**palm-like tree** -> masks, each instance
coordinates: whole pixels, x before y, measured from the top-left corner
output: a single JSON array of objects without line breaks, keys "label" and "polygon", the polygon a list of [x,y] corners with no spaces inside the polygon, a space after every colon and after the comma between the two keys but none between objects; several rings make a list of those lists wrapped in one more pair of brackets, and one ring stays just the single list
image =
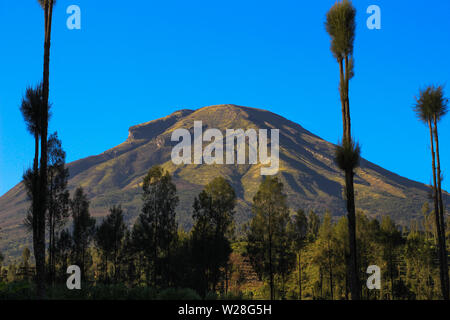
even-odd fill
[{"label": "palm-like tree", "polygon": [[355,27],[356,29],[355,19],[356,11],[351,2],[347,0],[343,0],[342,2],[338,2],[327,12],[325,27],[331,38],[331,45],[330,49],[333,55],[336,59],[339,65],[340,75],[340,84],[339,89],[341,98],[344,136],[344,140],[351,140],[351,129],[349,105],[349,97],[348,93],[349,89],[349,81],[353,76],[353,45],[355,37]]},{"label": "palm-like tree", "polygon": [[336,2],[327,13],[325,27],[331,38],[331,52],[336,59],[339,65],[340,77],[340,83],[339,88],[342,112],[343,130],[343,140],[341,145],[336,149],[336,161],[338,165],[345,173],[346,195],[348,218],[349,238],[350,256],[348,268],[350,280],[351,298],[355,300],[360,298],[360,283],[358,273],[357,251],[356,244],[356,221],[353,178],[355,169],[359,163],[359,155],[360,151],[359,146],[352,141],[351,134],[351,125],[349,103],[349,80],[354,76],[353,67],[353,45],[355,37],[355,19],[356,11],[351,2],[346,0],[340,2]]},{"label": "palm-like tree", "polygon": [[[433,182],[433,193],[435,220],[439,251],[440,271],[441,289],[444,300],[449,300],[449,282],[447,258],[447,254],[445,240],[445,225],[444,212],[441,189],[441,180],[439,152],[439,144],[437,126],[438,121],[446,114],[448,101],[443,95],[443,90],[442,86],[429,86],[423,90],[420,89],[419,96],[415,98],[416,102],[414,106],[414,110],[421,121],[428,125],[430,136],[430,146],[432,158]],[[437,172],[436,169],[436,158],[438,163]],[[436,154],[435,152],[434,143],[436,143]]]},{"label": "palm-like tree", "polygon": [[44,11],[45,30],[44,49],[43,85],[43,98],[44,106],[41,111],[41,152],[40,163],[39,186],[39,202],[37,208],[38,215],[36,229],[36,237],[37,237],[35,253],[36,265],[37,295],[42,299],[45,295],[45,216],[47,205],[47,196],[46,192],[47,188],[47,142],[48,120],[49,77],[50,53],[51,35],[53,8],[55,0],[38,0]]},{"label": "palm-like tree", "polygon": [[436,168],[438,195],[440,210],[439,210],[442,233],[445,242],[445,233],[446,235],[445,226],[444,211],[445,209],[443,204],[441,184],[442,179],[440,165],[439,141],[438,134],[438,122],[447,114],[448,110],[448,99],[444,97],[443,86],[435,86],[433,92],[431,108],[432,115],[434,128],[434,136],[436,148],[436,158],[437,168]]},{"label": "palm-like tree", "polygon": [[28,193],[32,203],[31,209],[26,219],[26,224],[28,224],[33,233],[33,246],[36,251],[37,247],[37,228],[38,216],[37,212],[39,203],[38,194],[39,189],[38,184],[39,175],[38,171],[39,167],[39,140],[42,132],[41,125],[41,119],[42,109],[44,105],[43,96],[43,87],[41,82],[35,88],[29,87],[27,88],[21,104],[20,109],[27,127],[27,129],[34,138],[35,142],[35,152],[33,164],[33,168],[24,174],[24,182],[27,187]]},{"label": "palm-like tree", "polygon": [[39,141],[41,130],[41,120],[40,120],[44,103],[43,92],[43,86],[40,82],[35,88],[27,87],[26,92],[22,100],[20,108],[22,114],[28,130],[30,134],[34,136],[35,142],[35,155],[33,165],[33,171],[37,172],[38,168],[39,152]]}]

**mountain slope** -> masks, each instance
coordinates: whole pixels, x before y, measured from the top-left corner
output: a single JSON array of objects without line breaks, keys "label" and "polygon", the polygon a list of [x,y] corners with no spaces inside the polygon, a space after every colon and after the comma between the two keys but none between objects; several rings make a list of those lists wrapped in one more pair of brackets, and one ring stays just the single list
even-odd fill
[{"label": "mountain slope", "polygon": [[[130,224],[139,212],[141,204],[140,185],[143,177],[151,166],[159,164],[172,173],[179,192],[180,202],[178,209],[178,220],[181,226],[188,229],[191,225],[191,210],[193,198],[207,182],[220,174],[230,180],[239,198],[236,218],[240,223],[249,219],[251,201],[262,178],[259,164],[251,165],[174,165],[171,160],[171,151],[176,142],[171,142],[171,133],[178,128],[184,128],[193,132],[194,121],[202,121],[204,131],[209,128],[216,128],[224,133],[226,129],[280,129],[280,170],[278,174],[284,184],[289,204],[293,210],[299,208],[318,210],[322,214],[327,208],[336,216],[345,214],[345,204],[342,198],[343,186],[343,175],[333,162],[334,145],[311,133],[295,123],[268,111],[233,105],[208,106],[197,110],[180,110],[166,117],[131,127],[128,138],[125,142],[101,154],[76,161],[69,164],[70,176],[69,187],[72,192],[77,186],[82,186],[88,194],[91,204],[91,213],[97,217],[107,215],[108,207],[114,204],[120,204],[128,213],[127,217]],[[361,167],[356,171],[355,181],[357,208],[372,216],[390,214],[398,223],[404,223],[413,218],[421,216],[420,208],[428,198],[429,187],[392,173],[362,158]],[[23,185],[19,184],[0,198],[0,225],[3,235],[0,244],[0,249],[15,256],[25,244],[31,247],[30,235],[25,232],[22,222],[29,205],[26,200]],[[449,195],[445,194],[446,204],[450,199]]]}]

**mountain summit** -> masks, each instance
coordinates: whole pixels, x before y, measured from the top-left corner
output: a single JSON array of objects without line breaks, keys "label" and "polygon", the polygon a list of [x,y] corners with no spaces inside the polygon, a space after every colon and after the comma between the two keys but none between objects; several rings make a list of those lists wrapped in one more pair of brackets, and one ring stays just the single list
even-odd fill
[{"label": "mountain summit", "polygon": [[[299,208],[317,210],[320,214],[329,209],[334,216],[346,214],[343,196],[344,176],[334,163],[334,145],[309,132],[299,125],[269,111],[233,105],[216,105],[195,110],[180,110],[162,118],[131,127],[126,141],[119,145],[98,155],[82,159],[68,164],[70,173],[69,188],[72,192],[77,186],[82,186],[89,196],[92,214],[97,217],[106,215],[109,207],[115,204],[121,204],[128,216],[130,222],[139,214],[141,205],[141,182],[150,167],[159,164],[172,173],[179,194],[178,219],[180,226],[188,229],[191,225],[191,210],[194,196],[213,178],[220,175],[231,181],[238,197],[236,220],[240,223],[247,221],[251,213],[251,201],[261,181],[260,164],[207,165],[203,164],[193,164],[175,165],[171,160],[171,151],[176,142],[171,141],[172,132],[181,127],[192,132],[195,121],[202,121],[203,129],[216,128],[223,132],[227,129],[279,129],[279,176],[284,184],[290,207],[295,210]],[[405,223],[410,219],[421,216],[421,205],[428,200],[429,187],[390,172],[362,158],[361,163],[355,174],[356,207],[371,216],[391,215],[398,223]],[[11,254],[20,251],[20,246],[26,244],[31,247],[31,241],[23,226],[23,220],[29,207],[23,184],[21,182],[0,198],[0,223],[3,233],[1,248]],[[450,203],[450,196],[445,193],[446,203]]]}]

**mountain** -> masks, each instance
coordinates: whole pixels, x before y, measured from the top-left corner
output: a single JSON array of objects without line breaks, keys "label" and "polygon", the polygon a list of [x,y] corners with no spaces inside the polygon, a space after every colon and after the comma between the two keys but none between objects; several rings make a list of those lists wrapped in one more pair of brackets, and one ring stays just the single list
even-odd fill
[{"label": "mountain", "polygon": [[[194,121],[202,121],[203,129],[216,128],[223,132],[227,129],[279,129],[280,153],[280,170],[278,174],[284,184],[290,208],[316,209],[321,215],[327,208],[335,216],[345,215],[345,204],[342,197],[344,180],[342,172],[335,165],[333,159],[335,146],[306,130],[297,124],[269,111],[233,105],[208,106],[197,110],[180,110],[162,118],[131,127],[126,141],[119,145],[98,155],[79,160],[68,164],[70,174],[69,187],[72,192],[77,186],[82,186],[89,196],[92,214],[97,218],[107,214],[109,206],[120,203],[125,210],[130,224],[138,214],[141,206],[140,185],[145,174],[151,166],[159,164],[172,173],[179,193],[178,221],[181,226],[187,229],[191,227],[191,211],[193,199],[203,186],[216,176],[221,175],[230,180],[238,196],[237,222],[241,223],[249,219],[251,208],[251,201],[262,178],[260,174],[261,164],[219,165],[194,164],[186,165],[175,165],[171,160],[171,150],[178,143],[170,141],[174,129],[184,128],[193,133]],[[391,215],[398,223],[405,224],[411,219],[421,217],[421,207],[428,199],[429,187],[386,170],[362,158],[360,168],[355,172],[356,206],[371,216]],[[25,245],[31,247],[30,235],[26,233],[22,223],[28,207],[23,184],[20,183],[0,198],[0,227],[2,231],[0,250],[16,257]],[[450,203],[450,195],[445,193],[446,203]]]}]

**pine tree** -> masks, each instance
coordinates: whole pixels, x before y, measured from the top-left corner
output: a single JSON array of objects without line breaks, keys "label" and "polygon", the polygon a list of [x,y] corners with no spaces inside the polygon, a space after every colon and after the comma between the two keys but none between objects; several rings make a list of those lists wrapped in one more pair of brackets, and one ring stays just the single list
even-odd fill
[{"label": "pine tree", "polygon": [[191,242],[194,270],[195,274],[199,277],[198,290],[204,297],[209,290],[214,292],[218,283],[221,279],[228,262],[231,251],[230,240],[233,234],[233,228],[234,210],[236,202],[236,196],[234,191],[229,182],[222,177],[217,177],[207,184],[202,192],[194,199],[193,211],[194,226],[191,233]]},{"label": "pine tree", "polygon": [[154,287],[169,286],[170,282],[172,251],[172,246],[176,243],[177,237],[177,224],[175,219],[176,215],[175,209],[179,201],[176,191],[176,187],[171,178],[170,174],[166,172],[159,166],[153,166],[143,180],[143,205],[142,210],[134,226],[132,235],[134,244],[137,250],[143,253],[147,259],[146,263],[147,283],[152,283]]},{"label": "pine tree", "polygon": [[123,212],[120,206],[114,206],[110,208],[110,214],[107,216],[96,230],[95,239],[98,249],[101,249],[105,267],[104,276],[108,281],[108,260],[112,261],[114,269],[114,281],[117,282],[119,263],[119,250],[121,249],[124,238],[125,237],[126,227],[124,220]]},{"label": "pine tree", "polygon": [[336,265],[336,257],[335,242],[334,226],[331,220],[331,214],[327,211],[319,230],[319,234],[316,242],[315,243],[315,254],[313,260],[319,267],[323,275],[328,281],[328,298],[332,300],[334,299],[334,293],[335,289],[333,279],[334,281],[334,268]]},{"label": "pine tree", "polygon": [[298,282],[298,297],[301,301],[302,297],[302,276],[301,259],[302,251],[306,243],[308,227],[308,223],[307,218],[303,210],[299,208],[290,221],[289,226],[289,231],[291,235],[294,252],[296,252],[297,258]]},{"label": "pine tree", "polygon": [[78,187],[75,191],[73,198],[70,202],[71,211],[73,220],[73,233],[72,237],[73,241],[73,253],[75,262],[80,268],[82,272],[82,276],[85,276],[87,268],[88,254],[88,248],[94,234],[95,228],[95,219],[90,216],[89,207],[89,202],[85,193],[84,192],[82,187]]},{"label": "pine tree", "polygon": [[395,279],[398,275],[397,262],[398,252],[398,248],[401,244],[402,240],[402,236],[396,225],[389,216],[383,216],[381,223],[381,232],[380,236],[382,247],[382,252],[383,258],[386,264],[385,273],[390,282],[390,299],[395,299]]},{"label": "pine tree", "polygon": [[55,278],[61,281],[66,278],[66,272],[71,256],[74,256],[73,252],[74,246],[72,235],[70,234],[69,230],[65,229],[60,232],[55,238]]},{"label": "pine tree", "polygon": [[65,225],[69,216],[69,192],[67,187],[69,172],[65,165],[65,153],[62,148],[61,142],[56,132],[49,136],[48,147],[48,195],[47,226],[49,237],[49,277],[52,284],[54,282],[55,272],[55,254],[56,240],[60,231]]},{"label": "pine tree", "polygon": [[286,197],[283,192],[283,184],[275,177],[266,177],[260,185],[258,190],[253,199],[253,205],[252,207],[253,217],[249,225],[247,233],[247,245],[246,249],[252,266],[260,278],[268,279],[269,283],[271,300],[275,299],[275,277],[281,273],[282,262],[289,250],[289,241],[286,241],[289,235],[287,231],[287,225],[289,221],[289,211],[286,202]]}]

